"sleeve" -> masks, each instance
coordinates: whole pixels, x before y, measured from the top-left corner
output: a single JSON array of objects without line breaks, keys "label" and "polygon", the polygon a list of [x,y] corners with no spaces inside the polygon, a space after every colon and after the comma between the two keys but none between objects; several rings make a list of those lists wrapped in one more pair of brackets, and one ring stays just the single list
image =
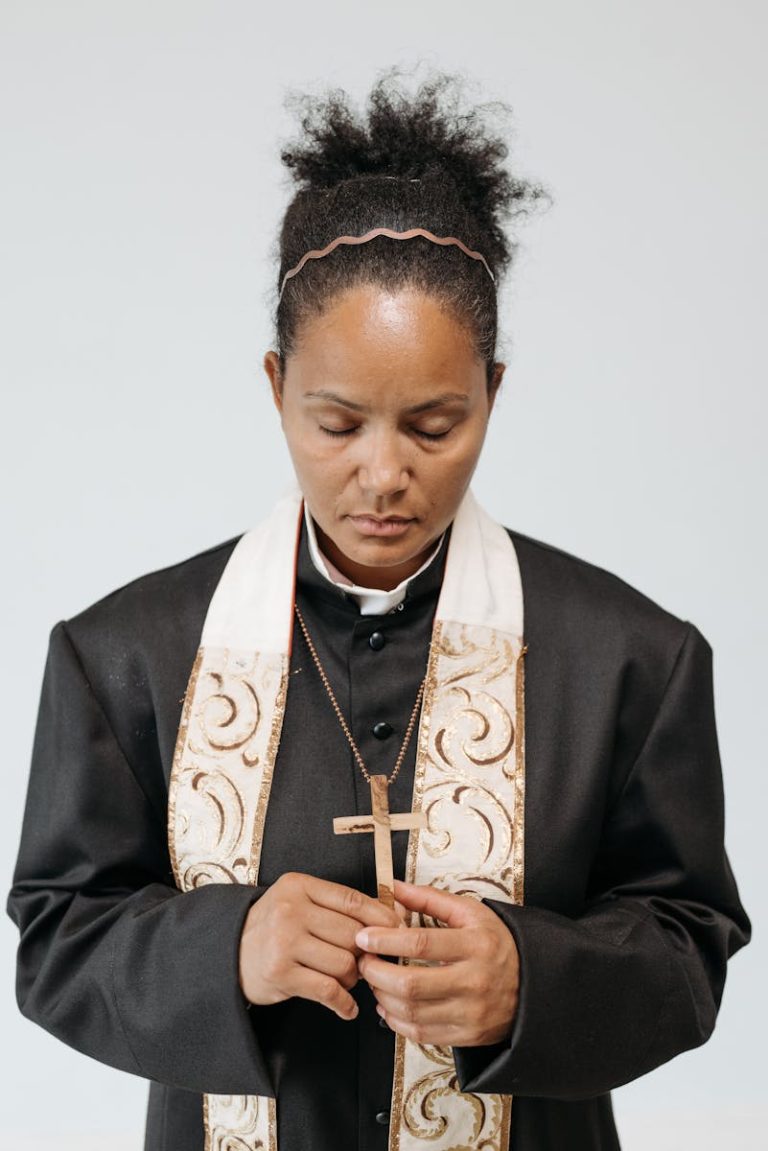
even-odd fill
[{"label": "sleeve", "polygon": [[173,883],[165,826],[139,784],[88,681],[63,620],[52,628],[43,678],[20,843],[6,910],[20,931],[16,973],[16,997],[22,1014],[77,1050],[114,1067],[173,1086],[199,1092],[274,1094],[246,1000],[239,984],[239,939],[248,908],[266,889],[249,885],[211,884],[182,893]]},{"label": "sleeve", "polygon": [[644,1074],[683,1051],[705,1043],[712,1032],[722,996],[728,958],[749,941],[752,927],[740,900],[724,845],[724,797],[714,710],[711,646],[690,623],[653,722],[615,805],[609,812],[583,913],[574,918],[542,908],[485,900],[513,933],[521,961],[518,1009],[508,1040],[489,1047],[453,1048],[460,1089],[576,1100],[602,1094]]}]

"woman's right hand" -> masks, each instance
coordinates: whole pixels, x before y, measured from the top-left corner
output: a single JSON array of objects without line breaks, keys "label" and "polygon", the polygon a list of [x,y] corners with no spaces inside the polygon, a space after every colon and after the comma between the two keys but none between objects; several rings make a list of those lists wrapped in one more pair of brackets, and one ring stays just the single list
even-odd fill
[{"label": "woman's right hand", "polygon": [[244,995],[252,1004],[271,1005],[295,995],[321,1003],[346,1020],[356,1018],[359,1009],[349,990],[358,982],[358,959],[362,951],[355,943],[355,934],[364,926],[403,926],[401,918],[377,900],[355,889],[302,873],[290,872],[284,874],[251,906],[244,922],[239,951],[239,982]]}]

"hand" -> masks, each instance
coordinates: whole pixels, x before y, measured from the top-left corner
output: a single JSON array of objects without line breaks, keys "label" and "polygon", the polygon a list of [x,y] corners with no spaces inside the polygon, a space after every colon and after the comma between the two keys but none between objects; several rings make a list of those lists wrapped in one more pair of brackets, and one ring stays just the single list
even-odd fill
[{"label": "hand", "polygon": [[[357,963],[360,975],[369,983],[377,1000],[379,1013],[394,1031],[421,1044],[445,1046],[481,1046],[499,1042],[509,1034],[517,1009],[519,985],[519,956],[513,935],[494,911],[471,896],[462,896],[395,880],[395,896],[404,907],[442,921],[446,927],[396,929],[371,925],[356,933],[355,942],[365,951]],[[377,957],[383,955],[426,961],[430,966],[393,964]]]},{"label": "hand", "polygon": [[401,921],[397,914],[376,900],[352,888],[304,874],[284,873],[249,909],[241,934],[239,952],[239,984],[249,1002],[262,1005],[277,1003],[292,996],[299,996],[323,1004],[344,1019],[353,1019],[358,1013],[357,1004],[349,991],[358,981],[357,959],[361,953],[354,936],[363,926],[394,927]]}]

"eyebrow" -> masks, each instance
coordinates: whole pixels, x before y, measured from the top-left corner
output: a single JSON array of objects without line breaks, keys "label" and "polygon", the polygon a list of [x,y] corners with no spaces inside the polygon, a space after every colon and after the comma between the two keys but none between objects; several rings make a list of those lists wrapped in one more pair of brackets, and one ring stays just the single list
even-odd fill
[{"label": "eyebrow", "polygon": [[[458,401],[467,403],[469,396],[464,393],[449,392],[441,394],[423,403],[415,405],[406,409],[406,414],[414,414],[434,409],[448,403]],[[353,411],[364,412],[369,410],[368,406],[355,403],[327,389],[319,390],[305,393],[305,399],[318,398],[338,404]]]}]

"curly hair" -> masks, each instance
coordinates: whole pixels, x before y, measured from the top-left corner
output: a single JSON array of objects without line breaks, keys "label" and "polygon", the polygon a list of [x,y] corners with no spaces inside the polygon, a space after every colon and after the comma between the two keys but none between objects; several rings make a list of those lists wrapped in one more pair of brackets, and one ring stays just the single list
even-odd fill
[{"label": "curly hair", "polygon": [[494,274],[493,281],[480,261],[470,259],[454,245],[440,246],[421,236],[401,243],[382,236],[360,245],[340,245],[322,259],[308,261],[299,274],[289,278],[274,311],[276,348],[282,370],[295,345],[302,321],[323,311],[337,294],[357,284],[374,284],[393,291],[410,285],[434,296],[469,330],[479,355],[485,360],[490,387],[497,339],[497,286],[519,246],[504,233],[503,221],[528,214],[535,206],[552,198],[544,187],[516,176],[501,166],[510,149],[502,136],[488,128],[489,113],[511,110],[499,101],[461,108],[462,78],[441,71],[424,81],[412,97],[397,84],[402,69],[396,64],[382,73],[367,97],[367,117],[356,116],[343,89],[332,89],[323,97],[291,92],[284,102],[299,109],[302,136],[281,149],[280,157],[298,187],[285,212],[275,253],[279,263],[277,293],[285,275],[308,250],[323,248],[341,234],[360,235],[378,226],[401,230],[420,226],[441,235],[453,235],[483,255]]}]

